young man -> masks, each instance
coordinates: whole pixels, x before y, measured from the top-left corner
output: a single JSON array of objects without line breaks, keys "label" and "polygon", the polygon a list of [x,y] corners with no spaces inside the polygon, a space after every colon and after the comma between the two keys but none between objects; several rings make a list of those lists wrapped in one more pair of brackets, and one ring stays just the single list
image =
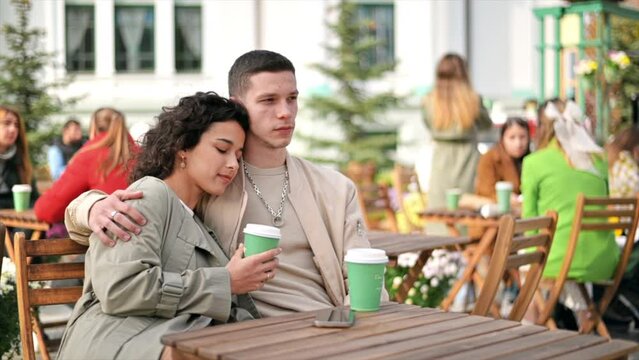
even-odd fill
[{"label": "young man", "polygon": [[63,126],[62,131],[62,135],[60,138],[56,138],[53,143],[49,148],[48,153],[48,163],[53,181],[57,180],[65,169],[67,164],[71,158],[81,147],[83,143],[82,131],[80,123],[74,119],[69,119]]},{"label": "young man", "polygon": [[[232,98],[245,106],[249,113],[251,126],[245,142],[242,171],[222,196],[207,199],[200,204],[199,210],[203,215],[205,223],[215,231],[225,252],[230,256],[243,240],[242,230],[248,222],[278,226],[283,234],[280,245],[283,251],[279,256],[278,276],[251,294],[262,316],[270,316],[342,305],[346,297],[346,270],[343,258],[348,249],[358,247],[370,247],[358,206],[356,189],[353,183],[338,172],[317,166],[287,153],[286,148],[291,141],[295,125],[298,93],[294,66],[286,57],[270,51],[256,50],[240,56],[229,71],[229,91]],[[67,209],[66,222],[72,237],[82,239],[92,231],[99,232],[103,242],[115,244],[105,233],[107,229],[120,239],[127,240],[130,236],[118,226],[136,232],[144,222],[142,214],[121,201],[142,196],[138,193],[116,192],[104,200],[97,202],[105,196],[89,193],[78,198]]]}]

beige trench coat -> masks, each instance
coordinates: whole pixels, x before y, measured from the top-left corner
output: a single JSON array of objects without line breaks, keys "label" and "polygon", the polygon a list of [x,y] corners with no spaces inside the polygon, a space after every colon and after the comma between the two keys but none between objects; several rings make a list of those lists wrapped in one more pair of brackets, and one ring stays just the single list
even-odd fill
[{"label": "beige trench coat", "polygon": [[132,205],[145,214],[148,222],[139,235],[133,235],[129,242],[118,242],[114,248],[107,247],[97,238],[92,240],[86,256],[86,268],[85,284],[82,298],[77,302],[63,338],[58,359],[158,359],[163,349],[159,339],[163,334],[201,328],[218,323],[248,319],[259,316],[250,297],[245,295],[236,297],[231,295],[229,273],[224,267],[229,260],[207,228],[188,211],[173,192],[159,179],[146,177],[131,185],[128,189],[144,191],[144,199],[130,201]]}]

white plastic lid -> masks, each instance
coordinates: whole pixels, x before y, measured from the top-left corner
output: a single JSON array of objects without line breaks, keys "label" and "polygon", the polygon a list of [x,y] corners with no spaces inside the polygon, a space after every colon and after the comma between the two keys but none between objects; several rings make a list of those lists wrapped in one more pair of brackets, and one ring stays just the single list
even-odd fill
[{"label": "white plastic lid", "polygon": [[446,193],[457,194],[461,194],[462,192],[463,191],[459,188],[451,188],[446,190]]},{"label": "white plastic lid", "polygon": [[13,185],[12,190],[14,192],[31,192],[32,190],[31,186],[27,184],[15,184],[17,185]]},{"label": "white plastic lid", "polygon": [[511,182],[505,181],[500,181],[495,183],[495,189],[500,190],[511,190],[513,189],[513,185]]},{"label": "white plastic lid", "polygon": [[281,234],[280,229],[272,226],[257,224],[252,224],[248,223],[242,232],[254,235],[267,237],[274,238],[281,238]]},{"label": "white plastic lid", "polygon": [[354,248],[348,250],[344,260],[347,262],[358,263],[373,264],[388,263],[388,258],[385,251],[381,249],[365,248]]}]

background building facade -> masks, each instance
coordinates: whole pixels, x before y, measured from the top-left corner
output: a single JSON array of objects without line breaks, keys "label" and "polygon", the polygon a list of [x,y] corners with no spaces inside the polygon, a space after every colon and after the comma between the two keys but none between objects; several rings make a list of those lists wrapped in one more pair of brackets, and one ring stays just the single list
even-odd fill
[{"label": "background building facade", "polygon": [[[126,113],[129,124],[152,123],[162,106],[174,104],[181,97],[195,92],[212,90],[227,96],[226,74],[236,56],[253,49],[269,49],[286,55],[296,65],[301,109],[298,119],[298,130],[303,131],[322,129],[321,120],[304,110],[304,96],[316,92],[331,92],[331,84],[308,65],[330,61],[320,44],[332,40],[325,24],[334,15],[330,10],[337,0],[33,0],[32,25],[46,30],[44,48],[56,53],[56,62],[63,65],[49,68],[44,76],[50,79],[63,76],[67,72],[75,75],[75,82],[60,93],[62,97],[84,95],[84,99],[64,115],[76,115],[87,125],[92,111],[101,106],[114,106]],[[532,13],[534,7],[556,5],[563,2],[550,0],[524,0],[516,1],[494,0],[358,0],[360,16],[375,20],[375,27],[369,30],[384,43],[375,53],[374,62],[391,56],[398,61],[397,71],[371,87],[391,88],[408,99],[404,107],[385,115],[390,126],[397,126],[400,140],[397,157],[406,162],[414,161],[428,136],[420,120],[419,99],[432,87],[436,62],[444,53],[453,51],[468,57],[474,86],[484,98],[516,109],[523,100],[537,95],[536,42],[537,24]],[[0,0],[0,24],[13,21],[14,15],[9,0]],[[293,142],[292,151],[303,154],[307,149],[300,142]],[[4,40],[0,36],[0,51],[6,51]]]}]

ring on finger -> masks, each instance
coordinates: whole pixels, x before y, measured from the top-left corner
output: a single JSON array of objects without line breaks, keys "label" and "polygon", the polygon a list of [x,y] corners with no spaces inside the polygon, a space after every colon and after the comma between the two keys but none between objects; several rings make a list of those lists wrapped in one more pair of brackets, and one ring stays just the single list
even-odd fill
[{"label": "ring on finger", "polygon": [[113,210],[110,214],[109,216],[112,221],[114,218],[118,213],[118,211],[117,210]]}]

